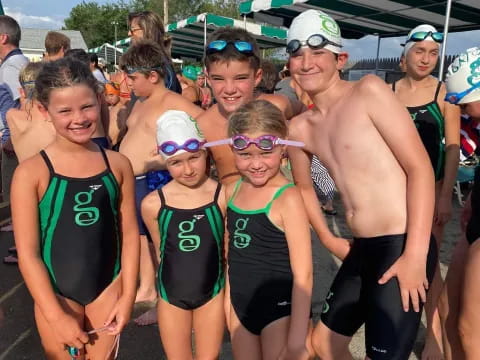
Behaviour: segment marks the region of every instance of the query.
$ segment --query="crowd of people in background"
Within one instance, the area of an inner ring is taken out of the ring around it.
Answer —
[[[356,82],[341,80],[341,72],[348,59],[337,23],[326,13],[309,9],[294,19],[288,31],[287,48],[288,62],[279,66],[261,57],[256,39],[244,29],[225,27],[210,33],[202,62],[178,66],[171,61],[171,41],[158,14],[148,11],[128,14],[130,45],[111,74],[103,58],[72,48],[68,36],[53,30],[46,35],[44,61],[31,64],[18,47],[22,31],[12,17],[0,15],[0,103],[2,155],[1,168],[3,201],[11,203],[15,245],[3,263],[18,264],[34,302],[35,320],[47,358],[80,357],[113,359],[118,351],[120,333],[127,324],[135,303],[150,304],[151,309],[134,320],[140,326],[158,323],[163,349],[169,359],[218,359],[225,328],[229,331],[235,359],[351,359],[347,345],[363,324],[367,359],[409,359],[425,305],[427,332],[421,360],[478,359],[480,285],[476,279],[480,265],[480,171],[477,167],[474,185],[462,214],[462,238],[458,241],[446,279],[441,278],[438,258],[444,230],[452,214],[452,197],[460,161],[476,161],[480,115],[480,48],[467,49],[449,66],[445,83],[432,76],[438,61],[443,34],[427,23],[414,28],[407,35],[400,62],[404,77],[391,85],[371,74]],[[325,247],[343,262],[326,297],[319,323],[313,324],[311,311],[313,279],[311,227]],[[329,230],[324,216],[337,216],[334,202],[338,191],[353,241],[338,237]],[[11,224],[1,230],[12,231]]]

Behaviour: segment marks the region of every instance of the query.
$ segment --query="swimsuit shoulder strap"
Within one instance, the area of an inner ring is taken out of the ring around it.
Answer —
[[[267,213],[269,213],[269,212],[274,200],[275,200],[282,195],[283,192],[287,189],[294,186],[294,183],[288,183],[278,189],[275,193],[271,200],[267,205],[265,208]]]
[[[49,158],[44,150],[42,150],[41,149],[40,154],[45,162],[49,170],[51,176],[56,173],[55,172],[53,166]]]
[[[442,83],[440,80],[437,85],[436,91],[435,94],[434,101],[437,102],[437,98],[441,87]]]
[[[218,182],[216,190],[214,196],[214,202],[217,203],[218,203],[218,200],[220,192],[222,186],[220,182]]]
[[[109,161],[105,151],[100,145],[99,148],[103,158],[106,165],[107,169],[111,171],[111,169]]]
[[[392,91],[395,92],[396,82],[395,80],[394,83],[393,81],[391,88],[392,86]]]
[[[241,184],[243,181],[243,179],[241,177],[236,183],[231,197],[229,198],[228,202],[229,206],[233,201],[237,194]]]
[[[161,188],[160,187],[157,191],[158,194],[162,204],[161,205],[162,207],[166,205],[165,198],[165,197]]]

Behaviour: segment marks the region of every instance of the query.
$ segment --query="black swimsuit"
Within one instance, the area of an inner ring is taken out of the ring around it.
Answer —
[[[158,224],[161,237],[160,250],[161,257],[158,270],[157,287],[162,300],[185,310],[192,310],[201,306],[217,295],[224,288],[223,252],[224,220],[221,210],[218,205],[218,201],[221,185],[218,184],[213,201],[203,206],[193,209],[181,209],[172,207],[166,204],[164,195],[161,189],[157,190],[162,203],[158,217]]]
[[[472,244],[480,237],[480,166],[477,166],[475,172],[474,185],[471,194],[471,206],[472,210],[471,217],[467,225],[466,232],[466,237],[469,243]]]
[[[445,135],[444,132],[444,118],[438,105],[437,99],[442,83],[438,82],[434,98],[431,102],[426,104],[407,108],[416,126],[421,139],[430,158],[435,175],[436,181],[441,180],[444,175],[445,148],[443,140]],[[395,93],[395,87],[396,83],[392,83],[392,89]]]
[[[278,189],[272,199],[264,208],[256,210],[243,210],[234,205],[234,198],[241,184],[241,179],[237,183],[232,198],[228,201],[227,214],[227,228],[229,232],[229,246],[228,259],[231,302],[236,315],[244,327],[253,334],[260,335],[262,330],[269,324],[283,317],[291,316],[291,301],[293,285],[293,276],[290,264],[290,259],[288,245],[284,232],[269,220],[269,213],[273,201],[279,197],[285,189],[295,185],[290,183]]]
[[[121,242],[118,223],[118,202],[119,190],[117,182],[112,172],[104,150],[100,147],[107,169],[98,175],[86,178],[74,178],[61,175],[56,173],[45,151],[40,152],[50,172],[50,181],[45,193],[38,205],[41,236],[41,255],[46,266],[55,292],[82,305],[87,305],[97,298],[109,285],[120,272],[120,264]]]

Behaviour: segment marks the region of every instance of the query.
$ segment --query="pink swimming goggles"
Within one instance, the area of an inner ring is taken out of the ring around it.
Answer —
[[[285,140],[273,135],[263,135],[259,137],[252,139],[247,137],[243,135],[236,135],[230,138],[214,141],[204,144],[204,147],[210,147],[222,145],[231,145],[237,150],[243,150],[247,148],[250,144],[255,144],[258,148],[262,150],[269,151],[273,150],[274,146],[279,145],[285,145],[299,147],[303,147],[305,144],[302,142],[289,140]]]

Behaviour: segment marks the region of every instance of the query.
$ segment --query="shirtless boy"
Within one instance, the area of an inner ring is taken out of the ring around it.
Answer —
[[[55,130],[51,122],[39,111],[38,107],[39,103],[35,98],[35,80],[42,68],[42,63],[38,62],[36,63],[29,63],[20,73],[20,82],[21,86],[20,93],[20,109],[12,109],[7,112],[6,118],[10,131],[11,139],[15,152],[20,163],[30,157],[37,154],[53,141],[55,137]]]
[[[262,72],[260,68],[260,58],[258,46],[254,38],[245,29],[225,27],[217,30],[210,35],[206,50],[205,63],[207,79],[217,103],[211,107],[201,116],[197,120],[205,137],[208,142],[227,138],[227,117],[242,105],[254,100],[254,90],[261,80]],[[240,177],[235,167],[233,154],[228,144],[211,148],[219,179],[224,184],[236,181]],[[297,114],[301,106],[292,111],[290,103],[284,96],[268,94],[263,94],[258,98],[271,102],[282,110],[287,118]]]
[[[443,40],[443,33],[438,32],[432,25],[423,24],[416,27],[408,33],[403,53],[405,76],[391,85],[398,99],[407,107],[429,156],[434,171],[436,183],[435,190],[435,207],[432,233],[436,240],[438,249],[442,240],[444,227],[450,218],[452,211],[452,197],[453,187],[456,181],[459,158],[460,126],[460,112],[458,107],[443,100],[446,93],[445,85],[436,78],[431,75],[438,61],[440,46]],[[441,274],[438,267],[431,285],[426,305],[427,323],[427,334],[425,347],[422,356],[423,360],[442,360],[442,340],[440,318],[435,308],[442,286]]]
[[[320,11],[308,10],[295,18],[289,30],[287,51],[290,55],[290,70],[293,77],[314,102],[315,107],[291,121],[290,138],[306,143],[303,149],[289,149],[295,180],[301,190],[311,223],[322,241],[335,255],[344,260],[327,297],[321,318],[314,331],[312,342],[315,350],[322,360],[353,359],[347,347],[356,331],[365,323],[367,359],[408,359],[413,346],[420,320],[422,304],[426,299],[427,278],[431,282],[435,266],[435,242],[430,239],[434,202],[434,178],[429,159],[406,109],[395,97],[386,84],[377,77],[368,76],[357,82],[348,82],[340,79],[338,71],[342,69],[349,55],[342,51],[340,29],[331,17]],[[351,246],[348,241],[332,235],[325,223],[312,184],[310,173],[310,158],[315,154],[329,171],[342,196],[347,222],[355,238]]]
[[[108,134],[113,150],[118,150],[119,144],[126,130],[126,120],[127,114],[126,107],[120,100],[120,90],[118,85],[114,83],[110,82],[105,85],[105,100],[108,105],[109,113],[109,123]]]
[[[156,299],[155,278],[155,273],[147,241],[147,231],[143,223],[140,212],[140,205],[142,200],[151,190],[148,186],[146,174],[151,171],[163,170],[165,178],[168,178],[168,173],[165,169],[164,161],[157,151],[156,136],[156,121],[166,110],[182,110],[194,117],[198,116],[204,111],[181,96],[167,89],[164,84],[165,68],[166,60],[163,52],[159,45],[149,40],[135,42],[121,58],[121,67],[128,75],[128,85],[138,97],[142,97],[143,101],[136,102],[127,120],[127,132],[121,143],[119,151],[130,159],[136,179],[136,195],[137,217],[141,238],[140,273],[140,284],[137,294],[136,301],[152,301]]]

